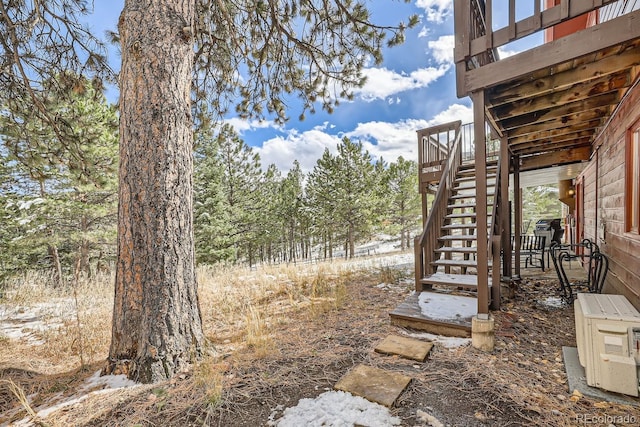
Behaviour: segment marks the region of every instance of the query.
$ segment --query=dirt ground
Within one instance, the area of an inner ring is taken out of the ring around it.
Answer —
[[[528,279],[523,281],[513,298],[505,300],[500,311],[494,312],[496,324],[496,349],[488,354],[466,346],[449,349],[436,343],[425,364],[375,353],[372,348],[387,335],[412,333],[390,325],[388,313],[412,291],[407,281],[381,287],[379,274],[354,274],[346,284],[343,302],[336,307],[314,313],[307,310],[296,313],[287,323],[271,326],[270,346],[257,355],[255,348],[216,357],[215,362],[204,375],[201,367],[198,375],[187,373],[169,382],[125,390],[109,397],[89,399],[81,404],[59,411],[42,425],[133,426],[263,426],[278,415],[274,409],[295,406],[301,398],[313,398],[328,390],[349,370],[361,363],[410,375],[413,380],[391,410],[391,414],[400,418],[403,426],[421,426],[430,425],[419,415],[425,411],[447,426],[586,426],[586,419],[593,421],[590,425],[610,425],[609,420],[630,415],[640,419],[638,408],[601,402],[569,393],[562,357],[562,346],[575,346],[573,307],[565,305],[557,306],[542,303],[555,293],[556,280],[551,279]],[[49,393],[71,389],[91,373],[77,372],[45,379],[30,371],[4,369],[0,378],[12,378],[30,393],[49,388]],[[15,403],[15,399],[5,392],[0,394],[0,406]],[[225,340],[211,342],[217,354],[224,353]]]

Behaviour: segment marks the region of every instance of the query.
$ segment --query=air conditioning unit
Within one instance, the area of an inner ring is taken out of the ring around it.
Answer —
[[[591,294],[579,293],[574,305],[576,328],[576,339],[580,363],[585,369],[587,384],[607,390],[638,397],[639,393],[640,361],[640,314],[623,295]]]

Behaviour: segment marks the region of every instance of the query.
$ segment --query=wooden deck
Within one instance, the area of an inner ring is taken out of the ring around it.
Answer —
[[[453,318],[442,319],[441,315],[431,315],[424,313],[420,306],[419,301],[421,293],[415,292],[410,295],[390,313],[391,324],[398,326],[410,328],[428,332],[433,334],[449,336],[466,337],[471,337],[471,315],[464,315]],[[431,292],[427,292],[427,294],[435,294],[442,298],[452,297],[452,301],[455,296],[446,294],[439,294]],[[476,298],[468,298],[473,304],[477,304]]]

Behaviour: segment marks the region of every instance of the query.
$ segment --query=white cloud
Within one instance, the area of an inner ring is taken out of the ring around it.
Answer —
[[[434,126],[440,124],[447,123],[452,121],[461,120],[463,124],[467,123],[471,123],[473,120],[473,111],[472,107],[460,104],[452,104],[445,110],[436,115],[431,121],[430,119],[428,126]]]
[[[504,59],[506,58],[517,54],[521,52],[514,50],[507,50],[503,47],[498,47],[498,54],[500,59]]]
[[[359,123],[353,131],[345,133],[345,136],[362,141],[364,146],[374,158],[383,158],[388,162],[395,162],[399,156],[412,160],[417,160],[417,138],[416,131],[424,128],[458,120],[467,123],[471,122],[473,117],[473,108],[460,104],[453,104],[430,120],[408,119],[396,123],[382,122],[373,122]]]
[[[303,172],[308,173],[312,169],[327,147],[331,153],[335,154],[337,145],[341,142],[343,136],[362,142],[364,147],[376,159],[382,157],[388,162],[395,162],[401,156],[410,160],[417,160],[417,130],[436,125],[457,120],[467,123],[471,122],[473,115],[472,107],[460,104],[453,104],[430,120],[408,119],[394,123],[375,121],[359,123],[354,130],[338,134],[329,133],[333,127],[327,122],[311,130],[300,133],[294,130],[284,137],[278,137],[265,141],[261,147],[254,147],[260,155],[263,168],[273,163],[284,173],[291,169],[294,158],[299,161]]]
[[[422,38],[426,37],[431,33],[430,29],[425,26],[423,26],[418,35],[418,38]]]
[[[433,57],[437,62],[439,64],[452,64],[454,59],[454,53],[455,39],[453,35],[447,35],[443,36],[440,36],[437,40],[428,42],[428,46],[431,51]]]
[[[355,91],[363,99],[367,101],[372,101],[376,99],[385,99],[390,96],[406,91],[425,87],[445,74],[450,67],[450,63],[436,67],[431,67],[420,69],[413,71],[409,74],[395,72],[386,68],[369,68],[363,71],[367,79],[364,87]]]
[[[416,6],[425,10],[427,19],[430,22],[440,23],[444,22],[446,18],[452,15],[453,11],[453,0],[416,0]]]
[[[276,137],[263,142],[262,147],[253,147],[260,156],[262,164],[264,168],[271,164],[275,164],[279,170],[285,172],[291,169],[294,159],[298,160],[302,170],[306,173],[313,169],[317,161],[322,155],[326,147],[333,153],[336,153],[336,147],[341,142],[341,137],[324,132],[330,126],[324,125],[301,133],[294,131],[283,137]]]
[[[274,128],[278,129],[282,127],[281,126],[272,121],[262,120],[263,121],[255,120],[246,120],[236,117],[228,119],[226,119],[225,122],[230,125],[240,134],[251,130],[269,128]]]
[[[407,159],[412,159],[417,160],[417,142],[416,131],[420,129],[428,126],[428,122],[424,120],[409,119],[394,123],[372,121],[374,122],[359,123],[354,130],[345,134],[347,136],[352,139],[361,141],[365,149],[375,158],[383,158],[388,162],[395,162],[400,155]]]

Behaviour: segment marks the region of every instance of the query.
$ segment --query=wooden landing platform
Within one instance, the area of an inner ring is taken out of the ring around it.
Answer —
[[[438,335],[462,337],[471,337],[471,318],[477,314],[477,298],[467,297],[441,293],[424,291],[425,292],[415,292],[410,295],[390,313],[391,324],[424,331]]]

